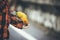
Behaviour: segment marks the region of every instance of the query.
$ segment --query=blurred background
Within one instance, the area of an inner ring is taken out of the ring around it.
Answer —
[[[60,38],[60,0],[8,0],[11,1],[10,6],[10,11],[17,11],[15,10],[20,11],[24,12],[28,17],[30,26],[29,24],[29,28],[25,29],[22,29],[23,31],[27,33],[33,37],[37,40],[60,40],[59,36]],[[16,39],[21,40],[28,40],[25,38],[20,34],[19,35],[17,31],[16,33],[12,28],[8,28],[10,29],[10,36],[11,34],[10,40],[18,40]],[[32,40],[34,39],[29,39]],[[12,35],[12,33],[13,33],[13,34]],[[22,34],[23,34],[23,33],[22,32]],[[15,34],[15,35],[14,36],[14,34]],[[27,37],[28,37],[28,36],[27,35]]]

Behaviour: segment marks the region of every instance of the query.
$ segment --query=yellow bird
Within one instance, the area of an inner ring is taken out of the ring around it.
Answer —
[[[18,11],[20,12],[16,12],[16,16],[20,18],[18,19],[21,19],[26,26],[27,26],[29,22],[28,21],[27,15],[25,13]]]

